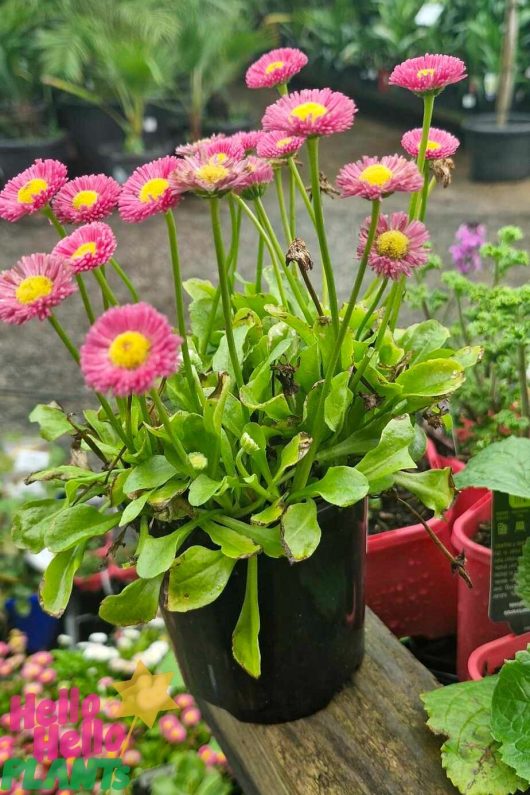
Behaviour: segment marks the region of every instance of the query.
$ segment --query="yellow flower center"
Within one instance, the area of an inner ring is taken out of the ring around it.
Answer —
[[[98,193],[93,190],[82,190],[75,195],[72,200],[72,204],[75,209],[79,209],[82,207],[91,207],[95,204],[98,199]]]
[[[16,290],[16,298],[20,304],[30,304],[41,298],[50,294],[53,288],[53,282],[49,277],[42,275],[34,275],[26,278],[20,283]]]
[[[366,167],[361,173],[359,177],[360,180],[374,186],[382,186],[388,182],[393,176],[393,172],[386,166],[382,164],[373,164]]]
[[[223,152],[218,152],[220,153],[217,153],[211,157],[209,162],[212,164],[222,164],[228,159],[228,155],[227,154]]]
[[[313,121],[327,114],[328,110],[323,104],[309,101],[301,104],[292,109],[290,115],[295,117],[303,121],[309,120]]]
[[[268,64],[268,65],[265,69],[265,74],[270,74],[284,67],[284,62],[282,61],[275,61]]]
[[[17,197],[19,203],[24,204],[31,204],[37,196],[48,188],[48,183],[43,178],[32,178],[25,185],[18,190]]]
[[[75,250],[71,256],[71,259],[78,259],[82,257],[87,254],[95,255],[97,251],[97,247],[95,241],[90,241],[82,244]]]
[[[398,260],[402,258],[407,254],[409,246],[409,239],[405,234],[398,230],[389,230],[382,233],[378,238],[376,242],[376,247],[379,254],[383,256],[387,256],[393,259]]]
[[[278,140],[276,143],[277,148],[282,149],[288,146],[289,146],[293,139],[292,135]]]
[[[417,77],[419,78],[429,76],[434,76],[435,72],[435,68],[422,68],[424,69],[420,69],[417,73]]]
[[[147,203],[159,199],[169,187],[169,181],[164,178],[158,177],[148,180],[142,187],[138,195],[140,202]]]
[[[427,151],[435,151],[441,148],[441,144],[438,142],[430,140],[428,140],[427,145]]]
[[[151,345],[150,341],[142,333],[135,331],[127,331],[118,335],[113,341],[109,348],[108,355],[112,364],[118,367],[130,370],[135,369],[142,365],[148,357]]]
[[[229,175],[229,170],[221,164],[207,163],[199,168],[197,171],[197,177],[210,185],[214,185]]]

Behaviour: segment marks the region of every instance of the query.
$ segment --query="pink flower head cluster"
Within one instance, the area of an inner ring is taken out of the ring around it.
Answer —
[[[92,222],[106,217],[111,214],[117,205],[121,189],[118,183],[113,179],[103,174],[97,174],[77,177],[68,182],[64,186],[57,194],[53,202],[53,209],[61,222],[74,224]]]
[[[262,133],[257,145],[257,153],[259,157],[277,160],[292,156],[298,152],[305,142],[305,138],[300,136],[290,135],[286,135],[282,130],[276,130]]]
[[[307,64],[308,58],[303,52],[295,48],[279,48],[266,53],[250,66],[246,73],[246,86],[251,89],[268,88],[286,84],[295,75]]]
[[[182,341],[173,331],[165,316],[148,304],[142,302],[109,309],[99,317],[89,330],[81,350],[81,368],[87,384],[98,392],[110,392],[117,396],[126,396],[132,394],[143,394],[153,387],[157,379],[174,374],[180,365],[180,348]]]
[[[419,94],[437,94],[447,86],[463,80],[466,76],[466,67],[462,60],[453,56],[427,53],[423,56],[408,59],[395,67],[389,78],[389,84],[402,87]]]
[[[243,149],[245,154],[255,153],[258,145],[258,144],[263,134],[261,130],[251,130],[249,131],[242,131],[234,134],[232,137]]]
[[[170,185],[170,176],[177,166],[177,158],[173,156],[167,156],[141,166],[135,170],[122,187],[118,202],[120,216],[125,222],[136,223],[143,221],[153,215],[164,212],[177,205],[181,197]]]
[[[0,320],[9,324],[20,325],[34,318],[42,320],[50,317],[54,308],[77,289],[73,281],[73,272],[65,259],[54,254],[35,253],[20,259],[16,266],[0,273]]]
[[[74,273],[91,270],[105,264],[113,257],[116,247],[116,239],[112,230],[108,225],[102,222],[94,222],[78,228],[71,234],[61,240],[53,249],[52,254],[65,259]]]
[[[235,192],[241,193],[244,198],[253,199],[261,196],[267,186],[274,178],[274,173],[270,164],[266,160],[250,154],[242,163],[239,176],[234,187]]]
[[[423,184],[423,179],[415,163],[396,154],[380,158],[365,156],[358,161],[345,165],[341,170],[337,178],[337,184],[343,197],[358,196],[370,200],[380,199],[394,192],[415,192],[421,189]]]
[[[323,89],[305,89],[301,91],[296,91],[279,99],[267,108],[262,120],[262,126],[265,131],[282,131],[289,135],[304,137],[315,136],[325,136],[346,131],[352,126],[357,109],[353,100],[341,93],[325,88]]]
[[[465,274],[481,270],[482,264],[480,253],[480,248],[486,243],[486,226],[476,223],[460,224],[455,234],[455,242],[449,249],[452,257],[454,266],[462,273]]]
[[[430,238],[424,223],[415,220],[409,221],[407,214],[403,212],[397,212],[390,215],[380,215],[373,244],[370,252],[368,262],[370,266],[378,275],[393,279],[399,279],[402,275],[410,276],[414,269],[424,264],[427,260],[427,251],[424,246]],[[360,233],[357,254],[361,259],[367,245],[370,222],[368,217],[362,225]]]
[[[183,743],[187,737],[187,731],[176,715],[169,713],[160,717],[158,724],[160,732],[166,741],[174,745]]]
[[[217,751],[208,744],[204,744],[198,749],[197,754],[207,767],[213,767],[215,766],[222,767],[226,766],[227,762],[225,754]]]
[[[0,217],[11,222],[15,222],[25,215],[32,214],[43,208],[63,186],[67,180],[67,171],[66,166],[57,160],[49,159],[37,159],[32,165],[10,180],[6,184],[0,193]]]
[[[430,127],[425,155],[426,159],[440,159],[451,157],[457,150],[460,144],[459,140],[451,134],[441,129]],[[405,133],[401,140],[401,145],[409,155],[416,158],[418,156],[422,135],[422,128],[416,128]]]

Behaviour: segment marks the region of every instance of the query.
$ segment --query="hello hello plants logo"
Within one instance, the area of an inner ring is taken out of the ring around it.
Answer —
[[[1,768],[0,792],[12,792],[18,783],[21,791],[45,792],[57,788],[72,791],[86,790],[92,791],[97,781],[101,781],[101,790],[123,791],[130,783],[131,769],[122,759],[137,721],[141,720],[151,729],[159,712],[174,709],[178,706],[168,693],[173,673],[152,674],[140,661],[131,680],[113,683],[121,698],[121,704],[116,713],[117,718],[133,717],[128,733],[121,722],[104,728],[103,721],[98,717],[101,707],[99,695],[93,694],[81,699],[77,688],[60,689],[57,700],[45,699],[37,700],[34,694],[12,697],[10,704],[10,730],[16,732],[31,732],[33,736],[33,756],[23,759],[9,758]]]

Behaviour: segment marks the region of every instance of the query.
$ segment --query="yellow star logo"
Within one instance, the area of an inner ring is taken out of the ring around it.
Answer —
[[[173,677],[172,672],[156,674],[152,674],[143,663],[139,661],[134,674],[130,680],[123,682],[116,682],[112,684],[123,699],[116,717],[126,717],[130,716],[141,719],[148,727],[152,727],[160,711],[176,709],[177,705],[167,692]]]

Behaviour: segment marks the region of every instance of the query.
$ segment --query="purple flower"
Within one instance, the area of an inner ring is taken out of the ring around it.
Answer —
[[[483,224],[473,223],[459,225],[455,235],[455,243],[449,248],[455,268],[464,274],[474,271],[478,271],[482,269],[482,264],[480,254],[480,248],[486,241],[486,228]]]

